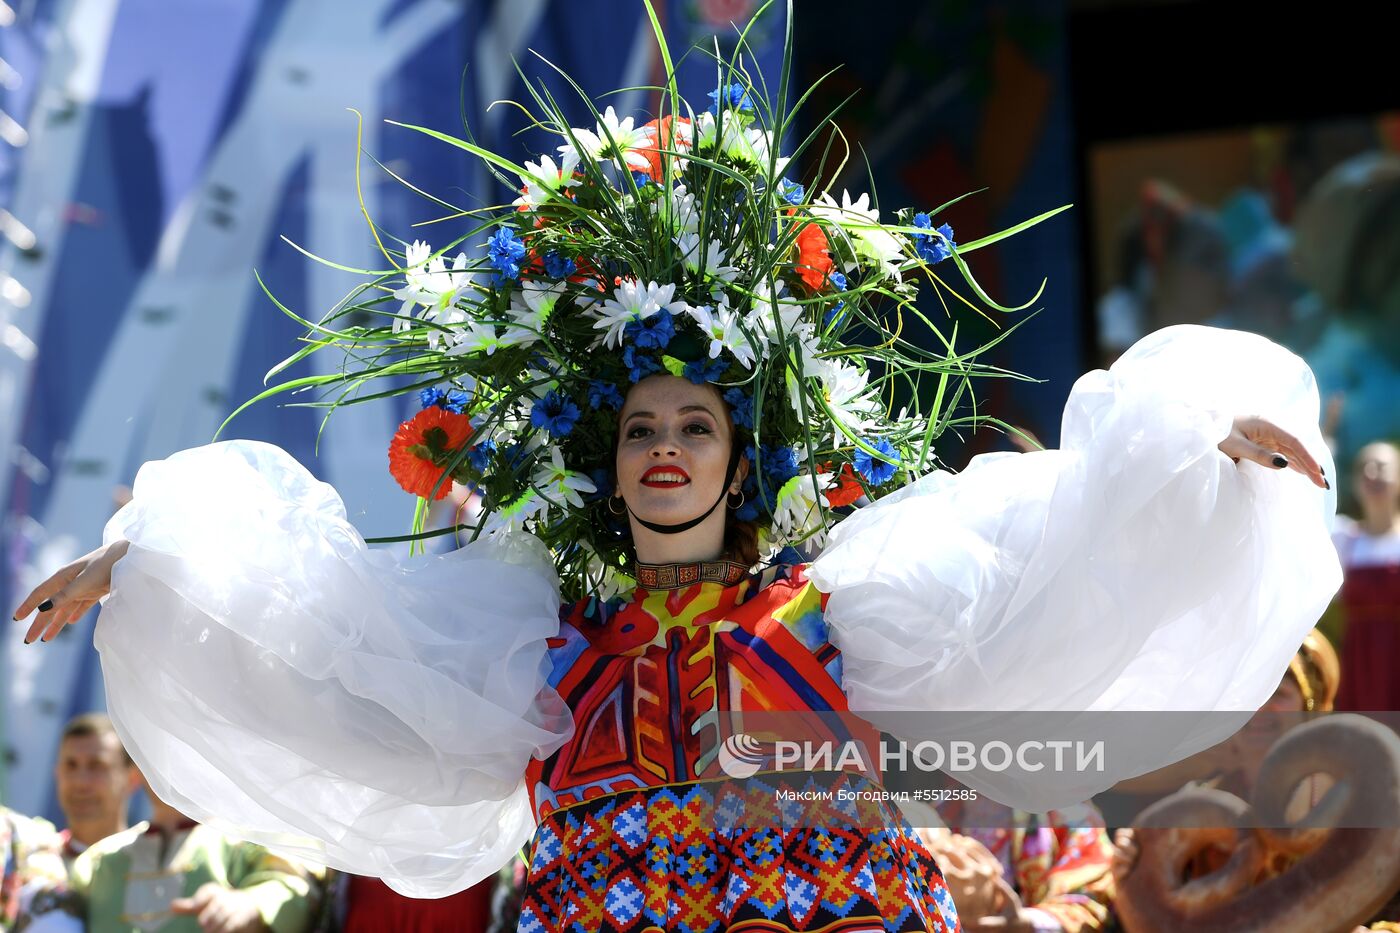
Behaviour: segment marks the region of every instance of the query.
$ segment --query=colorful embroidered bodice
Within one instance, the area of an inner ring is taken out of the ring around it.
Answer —
[[[564,609],[558,637],[550,641],[551,683],[573,712],[575,735],[546,761],[532,760],[526,777],[538,819],[518,928],[535,933],[720,933],[724,931],[821,931],[825,933],[957,933],[956,909],[938,870],[894,804],[849,802],[877,787],[865,775],[847,771],[765,773],[731,781],[719,765],[718,750],[726,737],[775,712],[796,712],[806,741],[861,742],[872,748],[879,733],[844,714],[840,653],[828,639],[823,596],[807,581],[803,566],[778,566],[727,584],[725,567],[656,567],[630,599],[603,603],[593,599]]]
[[[581,602],[562,611],[559,637],[550,641],[551,683],[574,713],[575,735],[547,761],[532,761],[527,778],[537,814],[608,793],[724,776],[715,757],[724,736],[741,729],[744,712],[800,711],[843,712],[848,709],[841,687],[841,654],[830,642],[823,615],[824,597],[807,581],[803,566],[774,566],[728,587],[719,582],[682,583],[671,589],[637,589],[630,600]],[[821,724],[836,729],[838,742],[846,725],[831,717]]]

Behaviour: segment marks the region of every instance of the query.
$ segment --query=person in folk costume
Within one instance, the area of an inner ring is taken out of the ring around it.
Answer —
[[[965,411],[969,378],[997,371],[935,331],[937,354],[914,344],[916,278],[947,262],[984,299],[961,255],[1001,237],[959,245],[924,212],[882,222],[866,196],[810,194],[777,150],[788,108],[768,102],[730,62],[709,106],[697,113],[668,85],[656,121],[604,112],[577,129],[544,93],[537,122],[559,135],[558,152],[521,166],[461,139],[452,143],[521,178],[520,197],[442,250],[407,243],[388,270],[316,329],[321,345],[357,348],[333,381],[408,376],[426,406],[393,439],[390,466],[403,487],[430,501],[460,482],[480,492],[483,510],[458,551],[405,558],[367,547],[335,492],[275,446],[238,440],[184,451],[140,469],[133,501],[108,523],[103,546],[37,586],[15,615],[39,611],[27,635],[47,639],[103,598],[97,635],[114,723],[158,794],[190,816],[426,897],[458,891],[495,872],[530,840],[521,929],[959,930],[956,910],[932,859],[892,803],[849,809],[815,804],[797,817],[773,804],[779,792],[830,794],[876,786],[863,771],[780,772],[761,754],[741,782],[722,767],[726,727],[768,711],[847,714],[914,740],[936,731],[938,717],[901,711],[980,711],[984,739],[1037,720],[1032,710],[1231,709],[1172,737],[1126,735],[1103,772],[972,770],[962,780],[1020,809],[1048,810],[1217,742],[1270,695],[1297,644],[1337,587],[1315,387],[1298,357],[1255,335],[1184,326],[1155,333],[1074,387],[1057,450],[977,457],[960,475],[939,470],[929,445],[942,430],[986,421]],[[789,543],[823,548],[812,564],[764,563]],[[895,414],[886,398],[907,388],[936,401]],[[482,259],[444,255],[462,244],[486,248]],[[839,716],[828,738],[859,734]]]
[[[1353,463],[1353,491],[1360,508],[1360,519],[1338,518],[1332,537],[1344,569],[1344,577],[1338,600],[1344,621],[1342,640],[1342,683],[1337,702],[1338,709],[1357,711],[1400,711],[1400,687],[1394,674],[1394,659],[1400,647],[1400,529],[1400,449],[1390,442],[1378,441],[1363,445]]]

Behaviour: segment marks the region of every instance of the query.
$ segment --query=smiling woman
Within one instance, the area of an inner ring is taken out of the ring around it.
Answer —
[[[723,505],[730,496],[740,496],[750,467],[740,445],[729,408],[713,385],[699,385],[671,376],[653,376],[639,382],[628,394],[620,414],[616,463],[617,487],[614,496],[627,507],[636,559],[644,563],[713,561],[721,557],[729,524],[738,522]]]

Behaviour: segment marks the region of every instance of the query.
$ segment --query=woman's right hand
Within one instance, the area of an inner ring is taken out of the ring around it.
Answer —
[[[122,539],[94,550],[63,567],[35,588],[14,613],[14,620],[19,622],[37,609],[39,614],[26,633],[25,644],[38,640],[50,641],[67,625],[77,620],[110,591],[112,567],[127,551],[129,541]]]

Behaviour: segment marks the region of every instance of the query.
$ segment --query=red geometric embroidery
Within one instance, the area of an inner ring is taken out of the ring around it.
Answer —
[[[765,776],[744,781],[716,781],[624,792],[554,811],[538,828],[518,929],[531,933],[636,933],[659,929],[681,933],[728,931],[817,931],[828,933],[877,930],[955,933],[959,930],[955,907],[935,863],[896,811],[885,805],[792,804],[795,811],[778,802],[780,789],[806,793],[876,788],[855,774],[832,772]]]

